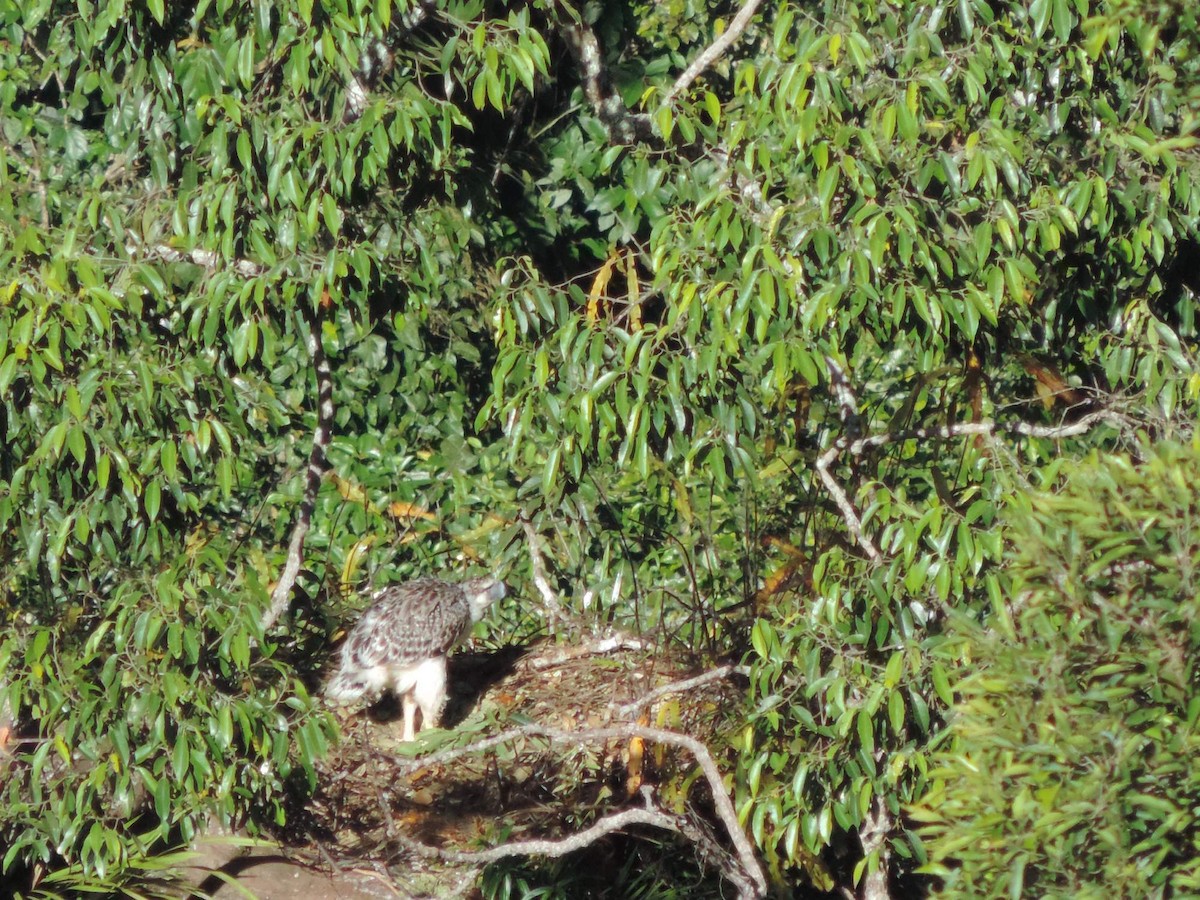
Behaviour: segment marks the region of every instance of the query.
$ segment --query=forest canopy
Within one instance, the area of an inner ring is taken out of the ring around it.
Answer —
[[[499,573],[514,590],[479,632],[491,647],[616,633],[641,637],[706,669],[732,662],[746,678],[711,749],[753,851],[778,895],[1178,896],[1200,890],[1200,784],[1194,771],[1200,680],[1196,302],[1200,270],[1200,9],[1177,0],[1005,0],[602,3],[319,0],[0,0],[0,875],[17,891],[119,890],[211,821],[268,834],[317,787],[318,765],[340,733],[317,696],[337,630],[362,607],[361,589],[421,575]],[[670,837],[638,884],[678,896]],[[567,870],[533,866],[522,876],[564,897],[583,890]],[[562,600],[565,629],[546,619],[542,584]]]

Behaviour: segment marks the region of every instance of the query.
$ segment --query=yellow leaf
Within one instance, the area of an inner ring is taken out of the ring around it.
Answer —
[[[456,536],[457,541],[463,545],[472,545],[499,529],[510,525],[511,521],[494,513],[489,513],[481,524],[475,528]]]
[[[644,739],[640,737],[635,737],[630,740],[628,751],[627,776],[625,788],[627,797],[632,797],[637,793],[642,783],[644,752]]]
[[[631,249],[627,254],[625,267],[626,271],[631,330],[640,330],[642,324],[640,304],[641,291],[636,269],[636,259]]]
[[[343,498],[352,503],[362,504],[372,511],[377,512],[368,501],[365,490],[358,484],[350,481],[335,473],[331,472],[329,476]]]
[[[607,288],[616,264],[620,257],[619,251],[613,250],[599,270],[589,291],[586,312],[587,320],[589,324],[596,322],[599,312],[599,300]]]
[[[675,699],[671,699],[659,704],[656,719],[656,727],[673,729],[678,728],[681,724],[681,712],[679,702]]]
[[[795,574],[806,565],[807,559],[802,550],[776,537],[768,537],[765,543],[783,551],[788,558],[765,578],[764,585],[755,595],[756,606],[760,608],[776,594],[788,588],[793,581]]]
[[[351,590],[356,583],[356,576],[362,560],[376,537],[368,536],[356,542],[347,554],[340,577],[340,584],[344,592]]]
[[[1083,393],[1072,388],[1058,369],[1051,364],[1040,360],[1028,353],[1018,356],[1027,373],[1034,377],[1036,395],[1047,410],[1058,401],[1069,407],[1086,402],[1087,398]]]
[[[411,503],[404,501],[395,501],[389,505],[389,513],[394,517],[408,519],[423,519],[431,521],[436,521],[436,515],[423,508]]]

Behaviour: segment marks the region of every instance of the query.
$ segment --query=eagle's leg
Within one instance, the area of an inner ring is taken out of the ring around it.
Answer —
[[[408,742],[415,740],[415,716],[418,704],[413,691],[409,691],[402,695],[403,718],[403,731],[401,741]]]
[[[420,708],[422,717],[421,728],[437,727],[441,713],[447,698],[446,686],[447,682],[447,662],[444,656],[428,661],[422,665],[412,694]]]

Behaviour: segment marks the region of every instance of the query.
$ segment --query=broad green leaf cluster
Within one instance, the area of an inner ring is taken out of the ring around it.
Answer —
[[[954,636],[971,646],[972,670],[955,684],[959,697],[952,723],[953,749],[942,755],[918,812],[950,896],[1124,896],[1189,895],[1200,889],[1200,820],[1197,816],[1200,782],[1193,761],[1199,749],[1197,684],[1200,535],[1194,521],[1194,483],[1200,472],[1200,457],[1194,444],[1157,448],[1140,467],[1125,459],[1087,459],[1076,469],[1054,473],[1042,491],[1027,498],[1014,522],[1013,603],[984,630],[965,621]]]

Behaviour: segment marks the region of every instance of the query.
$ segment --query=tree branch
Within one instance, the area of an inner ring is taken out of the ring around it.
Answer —
[[[829,471],[829,467],[840,453],[844,445],[838,442],[818,458],[815,466],[816,470],[826,489],[838,507],[851,535],[874,564],[883,563],[883,554],[864,533],[861,519],[845,492]]]
[[[861,882],[862,900],[891,900],[888,884],[889,856],[888,837],[896,823],[881,797],[876,795],[859,831],[859,836],[864,858],[867,862],[867,870]],[[870,858],[876,856],[875,864],[872,866]]]
[[[260,623],[264,633],[271,628],[288,607],[294,585],[303,561],[304,544],[310,525],[321,481],[325,473],[327,449],[331,440],[334,411],[332,396],[332,378],[330,368],[322,346],[320,317],[315,313],[310,322],[307,342],[316,377],[318,393],[317,422],[306,472],[304,496],[290,537],[288,551],[283,570],[272,594],[271,603]]]
[[[851,535],[873,563],[879,564],[884,561],[883,555],[864,531],[862,521],[846,492],[832,475],[830,468],[842,452],[848,449],[852,456],[859,457],[868,449],[910,440],[948,439],[967,436],[979,436],[995,439],[998,434],[1053,439],[1059,439],[1084,434],[1103,421],[1120,428],[1128,427],[1129,422],[1115,410],[1106,408],[1090,413],[1073,422],[1050,427],[1023,422],[999,423],[994,421],[968,422],[887,432],[860,437],[846,421],[852,436],[839,438],[817,458],[815,465],[817,473],[841,514]],[[856,411],[852,392],[846,397],[839,392],[839,402],[844,408]],[[831,371],[841,376],[841,370],[830,360]]]
[[[544,559],[539,546],[539,537],[528,516],[523,513],[518,517],[527,541],[534,584],[542,598],[544,607],[548,617],[551,635],[555,632],[555,627],[562,608],[561,602],[549,581]]]
[[[877,434],[856,439],[846,444],[852,455],[861,455],[866,449],[900,441],[936,438],[945,439],[966,436],[980,436],[991,437],[1002,434],[1049,439],[1059,439],[1085,434],[1101,422],[1106,422],[1118,428],[1128,427],[1130,422],[1119,413],[1111,409],[1100,409],[1083,416],[1074,422],[1055,425],[1038,425],[1019,421],[1008,423],[989,421],[960,423]]]
[[[573,645],[562,649],[553,654],[530,661],[528,665],[533,671],[540,671],[557,667],[567,662],[590,656],[606,656],[623,651],[642,651],[653,645],[646,640],[619,634],[615,634],[607,637]]]
[[[610,142],[628,144],[649,139],[654,134],[648,115],[630,113],[621,98],[612,87],[607,74],[598,40],[592,27],[581,20],[564,25],[561,32],[567,45],[575,56],[580,68],[580,75],[585,97],[608,132]]]
[[[165,244],[158,244],[146,248],[146,255],[170,262],[188,262],[211,271],[230,265],[237,274],[245,278],[256,277],[266,272],[266,267],[251,260],[240,258],[229,261],[224,260],[215,252],[197,248],[184,252]],[[136,254],[136,247],[128,245],[127,250],[131,256]]]
[[[743,33],[756,12],[762,0],[747,0],[725,31],[704,50],[687,68],[678,78],[663,98],[663,105],[669,105],[705,70],[723,54]]]
[[[680,833],[692,842],[701,861],[720,872],[722,876],[737,886],[739,899],[746,898],[757,898],[761,895],[758,885],[750,874],[744,871],[742,866],[719,841],[702,816],[680,816]]]
[[[561,34],[579,64],[581,82],[585,98],[605,128],[610,142],[621,145],[650,141],[655,133],[650,115],[630,112],[611,85],[597,37],[592,27],[581,20],[562,26]],[[781,208],[768,200],[762,183],[737,168],[727,147],[718,145],[706,151],[726,172],[744,205],[747,216],[765,230],[776,227]],[[689,84],[738,38],[752,18],[761,0],[747,0],[730,27],[686,69],[664,96],[663,108],[672,103]],[[794,274],[791,264],[784,259],[783,268],[790,275]]]
[[[394,48],[402,38],[422,25],[436,9],[435,0],[421,0],[399,16],[385,40],[372,38],[362,47],[359,57],[359,71],[351,75],[346,87],[346,101],[342,117],[344,124],[356,121],[365,110],[372,91],[393,68],[395,63]]]

